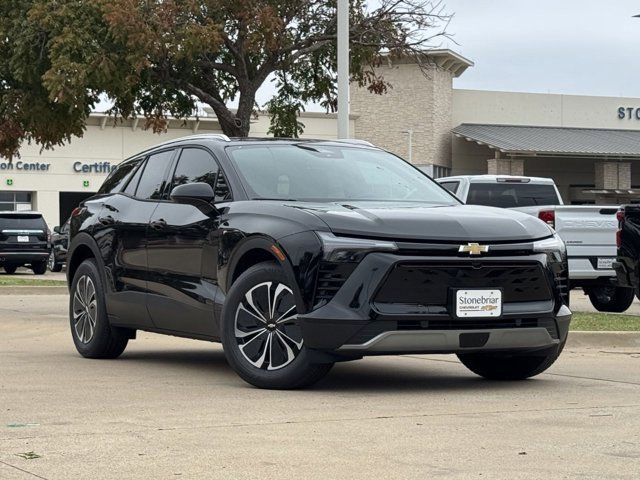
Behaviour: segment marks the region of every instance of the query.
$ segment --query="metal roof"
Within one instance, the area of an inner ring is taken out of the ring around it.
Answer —
[[[465,124],[460,125],[452,130],[453,134],[460,137],[508,154],[533,155],[557,155],[611,157],[640,157],[640,130],[627,130],[584,128],[528,126],[479,124]]]

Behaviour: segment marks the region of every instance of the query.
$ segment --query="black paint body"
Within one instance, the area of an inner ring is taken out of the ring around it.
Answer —
[[[505,304],[504,321],[520,325],[525,318],[553,323],[556,338],[565,339],[569,320],[556,324],[556,318],[567,316],[565,293],[562,289],[567,266],[561,261],[533,251],[533,241],[550,237],[548,226],[528,215],[501,209],[462,205],[452,199],[452,206],[366,202],[316,203],[261,200],[250,200],[224,148],[263,140],[219,140],[203,138],[172,142],[171,147],[176,149],[174,164],[181,148],[196,146],[206,149],[215,157],[234,199],[207,205],[188,205],[167,199],[142,201],[124,193],[99,194],[85,201],[72,219],[68,269],[69,283],[81,260],[93,256],[103,274],[108,312],[111,324],[200,339],[219,340],[224,298],[235,279],[249,267],[266,259],[281,263],[293,287],[307,346],[318,350],[333,351],[369,325],[378,328],[402,328],[401,322],[411,321],[416,328],[428,328],[428,321],[451,321],[448,304],[427,306],[416,304],[410,297],[400,302],[389,302],[387,297],[375,298],[387,278],[400,265],[412,265],[419,269],[435,263],[455,261],[477,270],[486,262],[503,266],[504,272],[525,266],[537,270],[539,295]],[[323,260],[323,245],[316,232],[330,232],[339,236],[394,240],[400,249],[393,253],[371,253],[358,261],[335,266]],[[490,253],[477,260],[458,252],[459,245],[477,241],[491,246]],[[461,279],[453,272],[447,286],[486,286],[485,280]],[[512,280],[497,273],[491,285]],[[287,257],[280,261],[273,251],[274,245]],[[156,150],[169,148],[165,145],[134,157],[145,157]],[[339,283],[331,290],[324,281]],[[419,289],[421,273],[415,273]],[[327,268],[333,273],[325,279]]]

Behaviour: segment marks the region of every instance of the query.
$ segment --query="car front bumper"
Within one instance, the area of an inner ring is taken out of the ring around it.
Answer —
[[[540,265],[541,282],[546,282],[549,294],[547,298],[528,301],[505,301],[501,317],[477,319],[456,319],[452,314],[453,304],[447,300],[438,305],[398,303],[391,301],[380,302],[382,288],[399,265],[425,262],[436,265],[428,271],[437,273],[437,265],[444,265],[449,260],[462,267],[473,265],[473,270],[482,269],[482,262],[489,262],[493,265],[504,265],[505,272],[509,272],[510,265],[521,265],[523,257],[496,258],[479,260],[399,256],[386,253],[373,253],[364,258],[329,302],[298,318],[307,347],[316,350],[351,356],[408,353],[455,353],[481,351],[539,350],[557,347],[566,340],[572,313],[557,291],[553,273],[544,254],[528,256],[525,261]],[[453,292],[456,288],[475,288],[468,283],[460,284],[461,275],[453,275],[446,288]],[[428,298],[429,282],[416,282],[412,288],[423,289]],[[497,279],[493,278],[491,285],[478,284],[476,288],[495,288]],[[512,267],[515,273],[519,267]],[[518,281],[511,275],[511,281]]]

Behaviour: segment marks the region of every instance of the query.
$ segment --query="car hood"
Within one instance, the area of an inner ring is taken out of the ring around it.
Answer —
[[[385,238],[391,238],[401,240],[430,240],[434,241],[493,242],[532,240],[548,237],[551,233],[549,227],[537,218],[520,212],[490,207],[463,205],[448,206],[417,204],[386,204],[367,202],[341,202],[326,204],[309,204],[297,202],[288,206],[307,211],[320,218],[336,234]]]

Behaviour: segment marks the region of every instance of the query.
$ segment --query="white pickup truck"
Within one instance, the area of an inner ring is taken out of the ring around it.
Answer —
[[[634,299],[634,290],[617,286],[615,272],[612,265],[617,253],[616,242],[616,232],[619,226],[616,217],[619,206],[598,206],[594,205],[580,206],[564,205],[561,197],[552,179],[545,178],[485,175],[475,176],[458,176],[436,179],[439,183],[453,193],[464,203],[515,209],[536,216],[554,228],[567,246],[570,288],[582,288],[589,297],[594,307],[600,311],[622,312],[628,309]]]

